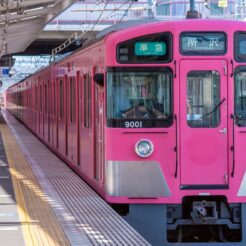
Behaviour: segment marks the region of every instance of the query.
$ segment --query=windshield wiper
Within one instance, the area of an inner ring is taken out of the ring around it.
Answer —
[[[226,99],[224,98],[219,102],[220,103],[216,105],[213,109],[213,110],[206,114],[197,119],[198,120],[200,120],[208,116],[209,115],[213,114],[223,103]]]
[[[246,120],[246,117],[235,115],[236,119],[242,120]]]

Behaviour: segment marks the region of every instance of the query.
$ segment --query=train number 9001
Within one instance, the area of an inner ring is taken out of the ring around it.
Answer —
[[[128,128],[142,128],[143,123],[141,122],[143,121],[126,121],[125,123],[125,127]]]

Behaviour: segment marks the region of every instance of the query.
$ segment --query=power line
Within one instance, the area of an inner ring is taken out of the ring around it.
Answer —
[[[79,35],[76,32],[73,38],[68,40],[56,48],[52,50],[52,57],[54,60],[54,55],[55,55],[73,43],[77,40],[81,40],[82,37],[85,36],[86,33],[93,31],[97,24],[99,23],[102,16],[105,13],[107,5],[108,5],[109,1],[110,0],[107,0],[105,3],[105,4],[94,25],[93,25],[91,29],[83,32]],[[131,6],[132,6],[133,2],[131,1],[131,3],[125,11],[126,12],[128,11]],[[131,0],[127,0],[127,1],[122,4],[118,9],[123,6]],[[120,22],[122,21],[125,16],[126,15],[123,15],[120,20]],[[117,9],[113,11],[113,14],[116,10],[117,11]]]

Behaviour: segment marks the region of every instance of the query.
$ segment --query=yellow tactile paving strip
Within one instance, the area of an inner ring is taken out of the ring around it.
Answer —
[[[87,246],[96,245],[101,246],[105,245],[120,246],[151,246],[148,242],[121,217],[77,175],[64,163],[47,148],[10,114],[2,109],[3,116],[8,124],[8,128],[14,136],[19,147],[39,181],[42,188],[49,197],[49,200],[55,214],[71,245],[76,246]],[[40,194],[40,188],[36,189],[37,186],[28,180],[23,179],[22,183],[25,183],[31,190],[35,190],[34,194],[39,197],[40,200],[46,200],[45,196]],[[29,223],[36,223],[36,219],[32,218]],[[16,173],[22,178],[25,174]]]
[[[33,173],[31,168],[22,154],[16,141],[7,125],[3,122],[0,122],[0,132],[1,132],[9,165],[18,208],[19,215],[22,229],[25,240],[25,244],[28,246],[51,246],[55,245],[60,246],[70,245],[53,212],[50,206],[46,196],[43,192]]]

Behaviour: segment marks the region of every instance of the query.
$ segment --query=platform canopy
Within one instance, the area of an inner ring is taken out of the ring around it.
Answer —
[[[29,46],[46,24],[75,2],[75,0],[0,0],[0,57],[7,54],[13,54],[22,52]]]

